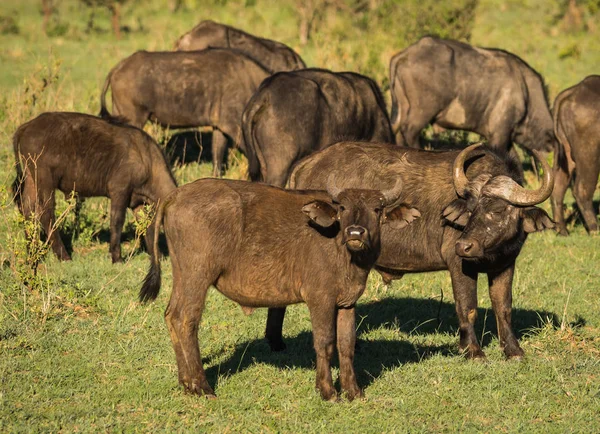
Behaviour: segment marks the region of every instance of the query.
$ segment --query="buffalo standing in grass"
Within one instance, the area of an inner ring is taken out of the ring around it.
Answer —
[[[298,54],[284,44],[279,42],[254,36],[235,28],[209,20],[202,21],[190,31],[181,36],[175,43],[175,50],[190,51],[203,50],[207,48],[227,48],[241,51],[268,69],[273,72],[296,70],[305,68],[305,64]]]
[[[337,73],[320,69],[308,69],[275,74],[264,81],[245,109],[242,120],[244,137],[246,144],[250,178],[254,181],[262,181],[269,184],[284,187],[293,163],[315,151],[322,149],[342,139],[384,142],[391,143],[393,139],[389,120],[381,92],[373,80],[359,74],[349,72]]]
[[[514,141],[530,150],[552,151],[555,144],[552,119],[549,109],[541,76],[520,58],[506,51],[474,47],[461,42],[424,36],[420,41],[392,57],[390,64],[390,81],[392,101],[392,127],[398,144],[419,147],[419,133],[427,124],[432,123],[446,128],[473,131],[487,138],[491,147],[503,151],[509,151]]]
[[[339,143],[308,157],[299,163],[291,174],[289,184],[291,188],[318,188],[324,186],[324,177],[333,174],[340,182],[340,188],[357,188],[382,189],[401,178],[404,188],[399,199],[420,210],[423,217],[401,232],[383,226],[381,237],[381,252],[375,265],[387,282],[406,273],[446,270],[450,272],[460,331],[460,348],[470,358],[485,358],[477,339],[474,328],[477,310],[477,278],[479,273],[487,273],[492,306],[496,316],[500,344],[508,358],[520,358],[523,353],[511,327],[512,285],[516,259],[528,234],[554,227],[553,222],[542,209],[534,206],[548,198],[553,188],[552,171],[542,158],[544,173],[541,188],[532,191],[521,188],[520,165],[507,156],[473,144],[463,151],[431,152],[402,147],[363,143]],[[285,348],[281,335],[284,310],[270,310],[266,335],[273,350]]]
[[[213,285],[225,295],[247,309],[259,307],[280,306],[305,302],[309,308],[317,357],[316,387],[327,401],[336,397],[330,370],[330,365],[337,339],[341,387],[349,399],[363,395],[356,382],[353,365],[355,338],[355,303],[364,291],[369,271],[378,256],[380,248],[379,237],[381,226],[403,227],[415,218],[415,212],[396,201],[401,191],[400,181],[390,191],[340,190],[329,182],[328,192],[312,191],[308,192],[288,191],[266,185],[239,181],[204,179],[182,186],[166,199],[157,216],[155,231],[163,221],[173,269],[173,290],[165,315],[176,356],[180,382],[189,391],[200,395],[215,396],[203,370],[197,334],[208,288]],[[156,247],[152,263],[140,293],[141,301],[156,299],[160,288],[160,264]]]
[[[216,177],[221,174],[228,136],[245,152],[241,128],[241,118],[244,107],[264,78],[270,75],[269,71],[239,51],[224,49],[209,49],[204,51],[184,52],[153,52],[139,51],[120,62],[107,76],[101,95],[101,116],[108,116],[105,98],[108,88],[112,88],[113,115],[124,117],[133,125],[141,128],[150,119],[170,128],[214,126],[212,146],[213,173]]]
[[[577,205],[583,216],[586,229],[590,232],[598,230],[597,218],[593,203],[593,196],[597,186],[600,169],[600,76],[595,75],[588,77],[578,84],[560,93],[555,100],[553,111],[555,132],[559,144],[555,156],[554,168],[555,172],[555,186],[552,197],[553,215],[561,234],[568,235],[565,223],[563,206],[564,196],[571,180],[573,180],[573,192]]]
[[[25,218],[29,218],[35,213],[50,241],[51,247],[60,260],[71,259],[58,233],[53,227],[55,216],[55,190],[59,189],[66,195],[74,192],[80,197],[104,196],[111,198],[110,219],[110,250],[113,262],[122,262],[120,242],[127,206],[135,211],[144,204],[155,204],[176,188],[176,184],[162,151],[151,137],[137,128],[114,121],[110,122],[87,114],[54,112],[42,114],[19,127],[14,136],[13,141],[17,171],[15,186],[17,203]],[[146,236],[148,252],[152,255],[153,226],[148,229]]]

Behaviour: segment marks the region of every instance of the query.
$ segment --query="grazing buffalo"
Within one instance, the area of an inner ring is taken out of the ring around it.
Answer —
[[[209,48],[227,48],[241,51],[271,71],[275,72],[302,69],[306,67],[299,55],[283,43],[254,36],[235,28],[209,20],[203,20],[190,31],[181,36],[176,42],[174,49],[182,51],[190,51],[203,50]]]
[[[487,273],[492,306],[496,316],[500,344],[508,358],[518,358],[524,355],[511,327],[512,284],[515,262],[528,233],[554,227],[553,222],[542,209],[534,206],[550,196],[553,184],[552,172],[544,160],[540,160],[544,170],[542,185],[538,190],[530,191],[520,186],[520,165],[507,155],[473,145],[462,151],[430,152],[409,148],[363,143],[339,143],[308,157],[299,163],[291,174],[289,185],[293,188],[318,188],[323,185],[324,176],[331,173],[340,181],[340,188],[358,188],[381,189],[401,178],[404,189],[399,199],[420,210],[423,217],[401,232],[383,226],[381,237],[381,252],[375,265],[387,282],[408,273],[448,270],[451,277],[460,330],[460,348],[470,358],[485,358],[477,340],[474,328],[477,305],[477,278],[479,273]],[[266,335],[273,350],[285,348],[281,337],[284,310],[270,310]]]
[[[564,196],[572,178],[574,183],[573,193],[578,207],[583,216],[586,229],[590,232],[598,230],[597,219],[592,200],[598,181],[600,170],[600,76],[594,75],[586,78],[580,83],[560,93],[556,99],[553,107],[555,133],[559,144],[555,156],[554,166],[555,174],[555,186],[552,197],[553,216],[556,221],[560,234],[564,235],[568,234],[565,224],[563,205]]]
[[[60,260],[71,260],[59,235],[53,226],[55,217],[55,190],[59,188],[65,195],[74,192],[80,197],[104,196],[111,198],[110,225],[110,250],[113,263],[122,261],[120,246],[121,234],[127,207],[136,211],[144,204],[153,204],[164,198],[177,187],[162,151],[150,136],[137,128],[121,123],[115,119],[109,121],[85,114],[75,113],[56,112],[42,114],[19,127],[14,135],[13,141],[17,171],[15,183],[15,195],[20,209],[26,218],[36,215],[49,239],[54,252]],[[152,226],[145,235],[148,252],[152,254]]]
[[[258,307],[281,306],[303,302],[308,305],[313,329],[314,345],[317,355],[317,373],[316,386],[325,400],[333,399],[336,395],[331,376],[330,365],[337,339],[341,387],[350,399],[363,395],[356,382],[353,365],[355,338],[355,303],[364,291],[368,274],[380,251],[379,237],[381,225],[402,228],[415,218],[416,211],[396,201],[402,189],[400,181],[389,191],[339,190],[330,179],[327,191],[288,191],[262,184],[239,181],[204,179],[182,186],[166,199],[157,216],[155,231],[163,221],[173,269],[173,290],[165,315],[177,359],[180,383],[190,392],[200,395],[215,396],[202,367],[197,334],[208,288],[213,285],[226,296],[240,304],[246,312]],[[156,246],[152,264],[140,292],[141,301],[156,299],[160,288],[160,265]]]
[[[461,42],[424,36],[420,41],[392,57],[390,64],[390,81],[392,101],[392,127],[398,144],[419,147],[419,133],[426,125],[433,122],[440,127],[473,131],[487,138],[491,147],[503,151],[509,151],[514,141],[530,150],[552,151],[555,143],[552,120],[545,93],[542,77],[519,57],[502,50],[477,48]]]
[[[336,73],[321,69],[307,69],[299,71],[279,73],[266,79],[247,105],[242,118],[243,130],[249,164],[249,173],[252,180],[284,187],[293,163],[315,151],[322,149],[342,139],[384,142],[391,143],[393,139],[389,120],[381,93],[374,81],[362,75],[350,72]]]
[[[239,51],[224,49],[209,49],[204,51],[186,52],[153,52],[139,51],[120,62],[107,76],[101,95],[101,117],[109,115],[106,108],[105,95],[110,85],[112,89],[113,115],[125,117],[133,126],[141,127],[150,119],[170,128],[214,126],[212,149],[214,176],[220,176],[227,143],[226,135],[244,152],[241,124],[241,118],[244,107],[260,84],[270,73],[260,65]]]

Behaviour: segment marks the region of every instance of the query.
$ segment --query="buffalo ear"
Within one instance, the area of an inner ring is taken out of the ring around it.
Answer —
[[[309,217],[311,221],[324,228],[329,227],[334,224],[337,220],[338,211],[334,206],[326,202],[318,200],[316,200],[307,204],[302,207],[302,211]]]
[[[388,224],[394,229],[400,229],[405,227],[417,219],[421,217],[421,213],[415,208],[412,208],[405,204],[401,204],[396,206],[384,209],[384,214],[383,223]]]
[[[527,207],[521,209],[521,216],[523,220],[523,228],[526,233],[531,233],[548,229],[553,229],[556,227],[554,222],[543,209],[536,207]]]
[[[459,226],[465,227],[471,215],[471,213],[468,208],[467,201],[463,199],[456,199],[447,206],[442,212],[442,218],[449,222]]]

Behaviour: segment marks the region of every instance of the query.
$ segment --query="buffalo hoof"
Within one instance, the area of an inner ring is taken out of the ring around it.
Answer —
[[[338,400],[338,395],[335,389],[332,389],[328,388],[326,389],[318,389],[323,400],[331,402],[337,402]]]
[[[470,345],[463,349],[462,350],[466,358],[470,360],[481,361],[486,361],[487,359],[485,354],[479,346],[471,345]]]
[[[518,346],[508,347],[508,346],[504,348],[504,353],[507,359],[508,360],[512,360],[519,361],[523,360],[524,356],[524,351],[517,345]]]
[[[184,383],[184,390],[186,393],[204,397],[209,400],[216,399],[216,395],[213,390],[210,386],[206,386],[202,387],[197,384],[193,383],[190,385]]]
[[[113,264],[119,263],[123,263],[124,262],[122,257],[117,257],[119,258],[113,258],[112,261]]]
[[[268,340],[269,345],[272,352],[280,352],[286,350],[287,347],[285,343],[282,339],[277,339],[279,340]]]
[[[346,396],[347,400],[351,402],[352,401],[356,399],[362,399],[364,398],[364,394],[363,390],[357,387],[355,390],[350,390],[346,391]]]
[[[70,255],[65,252],[66,253],[63,253],[58,256],[58,260],[61,261],[70,261],[73,259],[69,256]]]
[[[561,228],[557,230],[557,235],[562,236],[568,236],[569,234],[569,233],[565,228]]]

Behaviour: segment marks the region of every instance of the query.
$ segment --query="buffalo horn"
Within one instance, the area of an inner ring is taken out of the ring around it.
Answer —
[[[511,178],[504,176],[498,176],[488,183],[485,188],[486,194],[506,200],[508,202],[518,206],[530,206],[538,204],[544,201],[551,195],[554,184],[554,175],[548,163],[540,155],[537,151],[532,151],[536,159],[541,163],[544,173],[542,180],[542,184],[538,190],[527,190],[521,186]]]
[[[477,149],[484,144],[480,142],[471,145],[466,148],[459,153],[454,162],[453,169],[453,180],[454,186],[456,191],[459,196],[464,198],[466,196],[467,188],[469,184],[469,181],[465,174],[464,167],[466,160],[472,155],[473,151]]]
[[[389,190],[382,191],[382,195],[384,199],[385,205],[389,205],[395,202],[399,197],[402,191],[403,185],[402,181],[400,177],[398,177],[395,184],[393,188]]]

